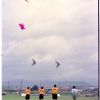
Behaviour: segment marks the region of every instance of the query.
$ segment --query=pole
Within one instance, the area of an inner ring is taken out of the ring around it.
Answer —
[[[41,83],[43,82],[40,82],[40,89],[41,87]]]
[[[66,86],[66,79],[65,81],[65,88]]]
[[[9,86],[9,80],[8,82],[8,88]]]
[[[22,87],[22,82],[21,80],[20,89],[20,95],[21,97]]]
[[[59,81],[58,89],[60,90],[60,83]]]

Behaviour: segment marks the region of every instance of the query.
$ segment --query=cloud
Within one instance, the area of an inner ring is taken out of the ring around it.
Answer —
[[[18,1],[14,0],[10,2],[8,2],[5,0],[2,5],[3,6],[2,23],[2,50],[3,54],[2,61],[2,72],[3,80],[6,80],[10,79],[10,80],[19,78],[28,79],[32,79],[29,77],[34,76],[34,79],[43,80],[49,79],[50,80],[66,80],[64,79],[73,80],[82,80],[88,82],[92,82],[92,80],[97,81],[98,79],[98,55],[98,29],[97,25],[98,21],[97,18],[98,14],[96,6],[97,6],[97,1],[95,1],[95,0],[91,2],[84,0],[79,0],[75,1],[71,0],[63,0],[63,2],[60,0],[51,1],[49,0],[45,1],[45,0],[36,1],[34,0],[30,0],[30,3],[29,3],[22,1]],[[20,31],[19,23],[24,23],[26,29],[22,31],[21,29]],[[33,57],[36,61],[36,63],[32,68],[31,66]],[[55,60],[57,60],[60,64],[60,65],[57,70]],[[26,70],[27,72],[29,74],[26,74]]]

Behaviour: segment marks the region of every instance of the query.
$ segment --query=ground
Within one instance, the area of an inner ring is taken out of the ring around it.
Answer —
[[[6,95],[2,95],[2,100],[25,100],[25,97],[17,95],[18,94],[8,94]],[[77,100],[98,100],[98,97],[78,97]],[[61,96],[57,99],[60,100],[72,100],[71,96]],[[52,100],[52,96],[50,94],[49,96],[45,96],[44,99],[45,100]],[[31,96],[30,100],[39,100],[38,96]]]

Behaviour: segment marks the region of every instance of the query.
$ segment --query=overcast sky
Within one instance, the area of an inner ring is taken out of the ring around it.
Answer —
[[[17,79],[34,80],[48,80],[65,81],[63,80],[72,81],[84,81],[94,85],[98,83],[98,0],[42,0],[29,0],[29,3],[24,0],[3,0],[2,3],[2,80],[5,81]],[[25,30],[21,30],[19,26],[19,23],[24,23],[25,25]],[[35,65],[31,67],[32,61],[33,58],[36,62],[37,63]],[[55,60],[59,62],[60,66],[56,69],[56,65]]]

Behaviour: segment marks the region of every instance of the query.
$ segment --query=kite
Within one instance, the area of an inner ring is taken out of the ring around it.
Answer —
[[[23,22],[21,25],[19,22],[19,25],[22,30],[25,29]]]
[[[33,61],[32,66],[36,64],[35,60],[33,59],[32,58]]]
[[[57,65],[56,68],[57,69],[60,64],[61,63],[59,63],[56,61],[55,61]]]
[[[28,2],[30,1],[26,0],[24,1]]]

